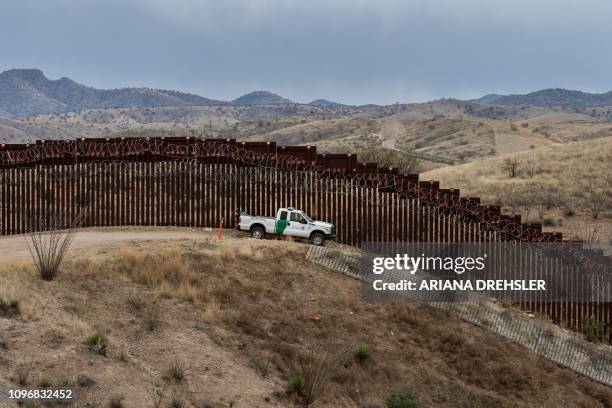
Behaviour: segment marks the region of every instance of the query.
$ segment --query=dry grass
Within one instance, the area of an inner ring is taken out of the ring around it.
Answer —
[[[166,373],[173,357],[189,363],[189,372],[174,391],[165,389],[163,405],[213,398],[227,406],[229,399],[238,401],[236,406],[252,406],[266,395],[272,406],[287,407],[291,401],[283,394],[288,379],[299,369],[304,350],[315,344],[338,344],[333,350],[347,349],[349,358],[328,371],[318,388],[320,406],[362,406],[369,402],[381,405],[397,389],[412,389],[425,407],[470,407],[475,400],[487,406],[589,406],[612,404],[612,391],[529,355],[525,350],[437,310],[417,305],[372,305],[361,302],[358,283],[315,266],[305,260],[306,245],[278,241],[231,240],[213,243],[153,243],[69,259],[60,275],[51,284],[52,294],[44,313],[38,304],[49,291],[30,269],[16,275],[0,267],[0,276],[23,290],[20,302],[35,312],[28,317],[28,329],[43,332],[53,326],[63,335],[52,350],[63,350],[73,372],[91,371],[98,387],[125,395],[125,406],[151,406],[153,380]],[[88,365],[94,355],[79,345],[86,335],[95,331],[106,334],[112,345],[130,343],[130,358],[128,364],[113,358],[96,357],[94,366]],[[139,322],[140,310],[132,310],[131,303],[159,303],[167,318],[153,336]],[[38,332],[26,332],[12,343],[29,348],[39,364],[51,358],[40,351]],[[368,360],[363,365],[351,356],[356,344],[355,333],[368,347]],[[78,336],[70,337],[77,327],[69,323],[73,318],[79,322]],[[221,363],[217,367],[210,361],[218,355]],[[322,315],[319,321],[310,319],[315,313]],[[143,294],[134,302],[135,289]],[[324,353],[314,355],[314,361],[320,361]]]
[[[561,230],[573,236],[574,228],[572,219],[592,218],[590,207],[593,201],[592,194],[598,191],[602,200],[602,209],[599,217],[602,221],[602,239],[606,241],[612,238],[609,223],[612,216],[612,172],[609,165],[612,161],[612,137],[537,149],[528,153],[522,153],[509,156],[518,162],[518,175],[513,178],[508,176],[502,165],[507,156],[477,161],[459,166],[450,166],[430,171],[421,175],[422,180],[439,180],[443,188],[452,187],[462,189],[462,194],[481,197],[484,203],[502,205],[506,212],[522,214],[528,221],[545,223],[553,230]]]
[[[186,370],[186,365],[184,361],[180,357],[176,356],[171,360],[166,373],[168,378],[181,382],[185,378]]]
[[[15,380],[17,385],[24,386],[28,385],[30,375],[32,371],[32,367],[31,363],[26,362],[22,362],[16,367],[15,372]]]
[[[435,310],[412,305],[372,306],[360,304],[354,300],[355,283],[340,285],[333,276],[315,274],[303,259],[305,246],[278,243],[269,257],[264,257],[260,243],[235,246],[226,243],[199,251],[167,251],[155,255],[124,252],[111,269],[152,288],[161,296],[179,299],[204,310],[204,318],[216,331],[219,340],[224,347],[234,347],[252,361],[255,367],[261,366],[261,356],[251,350],[271,350],[274,356],[267,371],[288,379],[302,357],[304,348],[316,341],[338,341],[350,348],[354,343],[351,334],[358,332],[366,338],[374,350],[385,350],[385,357],[371,357],[367,366],[350,361],[327,373],[331,374],[318,389],[324,404],[329,404],[336,393],[359,388],[361,393],[383,397],[394,388],[406,385],[388,380],[394,377],[413,379],[407,382],[419,395],[419,399],[432,402],[424,382],[415,379],[416,372],[429,371],[434,379],[440,380],[440,373],[433,373],[440,364],[463,378],[463,382],[469,385],[471,395],[477,394],[503,406],[516,403],[511,396],[518,392],[529,400],[541,391],[541,381],[547,380],[554,389],[555,375],[548,372],[553,365],[542,362],[535,365],[532,359],[508,359],[506,352],[497,347],[498,339],[491,335],[478,333],[480,340],[475,342],[472,336],[478,331]],[[448,397],[441,396],[437,402],[442,406],[456,400],[451,394],[463,393],[462,386],[452,380],[454,374],[441,376],[449,388]],[[367,377],[389,386],[369,387],[363,384]],[[320,322],[313,322],[309,317],[317,312],[323,316]],[[361,396],[349,393],[349,397],[359,401]],[[432,365],[422,361],[425,355]]]
[[[168,405],[169,408],[182,408],[187,406],[186,404],[185,397],[181,391],[175,388],[172,392]]]
[[[307,349],[300,357],[300,376],[303,380],[302,388],[299,391],[301,395],[301,403],[307,407],[316,403],[324,394],[335,376],[339,374],[341,367],[345,365],[348,360],[350,355],[343,344],[328,344],[322,347],[312,348]]]
[[[162,387],[153,386],[150,391],[150,397],[153,408],[160,408],[162,405],[166,396],[168,388],[169,383],[164,383]]]
[[[148,330],[153,331],[159,327],[161,323],[162,319],[161,314],[162,316],[162,309],[158,303],[152,303],[145,307],[143,318],[145,326]]]
[[[405,134],[399,141],[401,146],[414,147],[418,152],[465,161],[479,157],[495,154],[495,139],[493,130],[483,120],[459,118],[433,118],[416,121],[408,127]]]

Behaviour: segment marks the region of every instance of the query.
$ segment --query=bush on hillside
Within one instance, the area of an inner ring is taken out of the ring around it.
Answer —
[[[386,402],[387,408],[420,408],[421,405],[414,393],[406,391],[403,392],[395,393],[388,398]]]

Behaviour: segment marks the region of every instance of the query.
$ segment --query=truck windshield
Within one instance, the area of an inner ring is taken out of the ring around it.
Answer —
[[[310,223],[310,222],[314,222],[313,221],[306,213],[302,212],[303,217],[307,220],[306,221]]]

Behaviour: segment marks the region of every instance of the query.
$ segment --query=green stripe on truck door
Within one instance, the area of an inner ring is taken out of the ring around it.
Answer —
[[[277,220],[275,226],[276,226],[275,230],[275,234],[280,235],[282,235],[284,232],[287,226],[288,222],[287,220]]]

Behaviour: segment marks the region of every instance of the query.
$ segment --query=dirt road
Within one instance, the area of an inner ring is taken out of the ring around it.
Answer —
[[[188,228],[181,229],[177,228],[146,228],[141,230],[112,228],[106,229],[103,228],[99,229],[86,229],[77,232],[71,247],[72,250],[78,250],[94,248],[107,248],[116,247],[128,242],[134,241],[171,240],[184,239],[205,240],[217,237],[218,230],[196,230]],[[24,235],[0,238],[0,259],[29,257],[30,255]],[[224,230],[223,235],[223,239],[232,239],[238,236],[236,232],[232,230]]]

